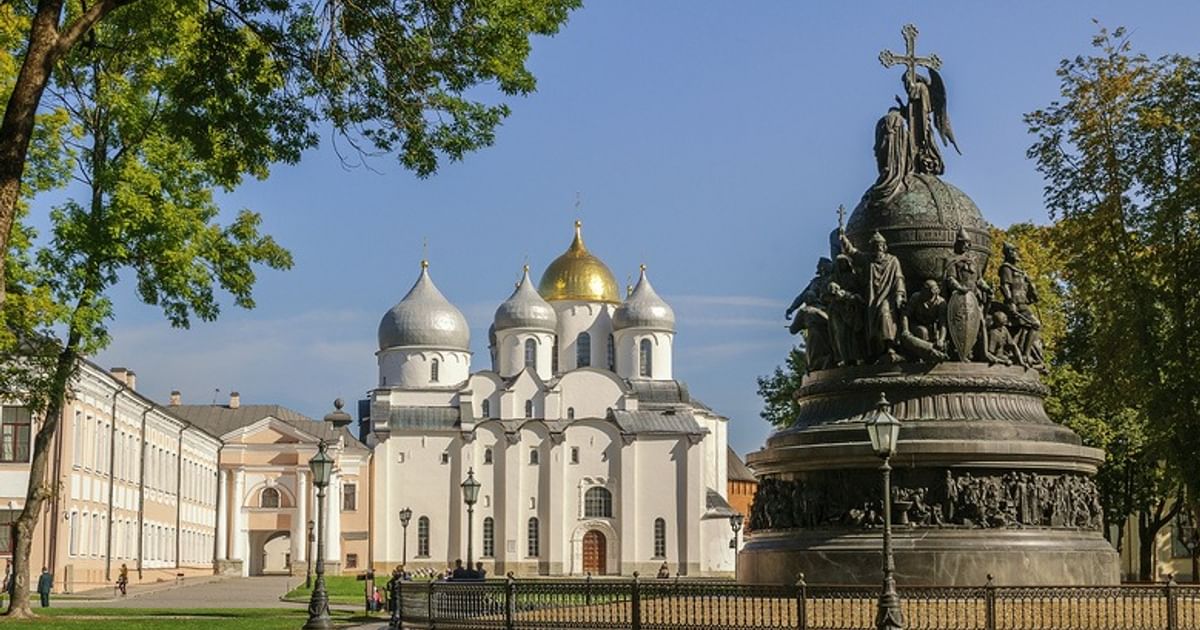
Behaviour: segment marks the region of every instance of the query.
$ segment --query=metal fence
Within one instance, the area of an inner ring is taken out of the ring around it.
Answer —
[[[391,628],[568,629],[686,630],[692,628],[742,630],[873,630],[879,587],[844,586],[771,585],[691,580],[640,580],[636,575],[630,580],[501,580],[466,582],[390,582]],[[1168,584],[1089,587],[1003,587],[990,583],[977,587],[919,587],[899,589],[908,630],[1200,630],[1200,586]]]

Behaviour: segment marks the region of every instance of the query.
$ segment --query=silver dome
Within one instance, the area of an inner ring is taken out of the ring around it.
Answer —
[[[625,301],[615,309],[612,318],[614,331],[630,328],[644,328],[674,332],[675,318],[673,310],[655,291],[647,278],[645,265],[642,265],[639,282]]]
[[[468,325],[461,311],[448,301],[432,282],[427,271],[428,263],[422,260],[422,268],[419,278],[403,299],[389,310],[381,320],[378,331],[379,349],[384,350],[394,347],[416,346],[468,351],[470,338]]]
[[[496,331],[517,328],[535,329],[552,333],[556,331],[557,317],[555,310],[533,287],[529,274],[528,266],[525,266],[523,277],[510,297],[497,308],[494,320],[494,326]]]

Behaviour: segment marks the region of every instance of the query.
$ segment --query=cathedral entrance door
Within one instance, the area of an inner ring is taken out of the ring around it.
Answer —
[[[596,575],[606,575],[607,542],[604,534],[596,530],[589,530],[583,537],[582,551],[584,572]]]

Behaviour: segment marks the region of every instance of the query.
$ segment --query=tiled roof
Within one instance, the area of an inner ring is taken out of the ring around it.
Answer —
[[[215,436],[222,436],[234,430],[252,425],[268,417],[274,418],[320,439],[335,441],[340,437],[345,439],[347,446],[365,448],[353,434],[345,427],[339,429],[323,421],[315,420],[280,405],[265,404],[244,404],[234,408],[224,405],[178,405],[166,407],[171,413]]]
[[[690,410],[681,408],[658,411],[654,410],[614,410],[611,414],[623,433],[638,434],[652,433],[669,434],[702,434],[707,431],[700,427]]]
[[[728,480],[735,481],[739,481],[758,482],[753,473],[731,447],[727,447],[727,474]]]
[[[706,495],[706,512],[705,516],[733,516],[736,512],[719,492],[711,488],[707,488]]]

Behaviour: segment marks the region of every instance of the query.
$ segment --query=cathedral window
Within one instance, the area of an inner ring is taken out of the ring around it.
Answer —
[[[580,451],[579,447],[571,447],[570,452],[570,464],[579,464],[580,458]]]
[[[484,449],[483,458],[483,464],[488,465],[493,464],[493,451],[490,447]]]
[[[428,517],[421,516],[418,521],[417,534],[418,538],[417,545],[417,556],[427,558],[430,554],[430,522]]]
[[[639,346],[639,374],[643,377],[650,377],[652,372],[652,342],[648,339],[641,339]]]
[[[666,558],[666,524],[664,518],[656,518],[654,522],[654,558]]]
[[[559,349],[558,347],[557,336],[553,342],[551,355],[552,367],[552,373],[559,373]]]
[[[591,352],[590,335],[586,331],[578,335],[576,344],[577,356],[577,368],[589,367],[591,364]]]
[[[532,418],[534,411],[534,404],[532,400],[526,400],[525,403],[525,418]]]
[[[529,455],[529,465],[536,465],[540,463],[540,453],[536,447],[530,450]]]
[[[525,340],[524,347],[524,366],[536,371],[537,367],[537,343],[535,339],[530,338]]]
[[[494,540],[494,520],[491,516],[483,519],[482,534],[482,557],[493,557],[495,549]]]
[[[590,488],[586,491],[584,499],[584,516],[587,518],[595,518],[599,517],[612,518],[612,497],[611,493],[608,489],[598,486]]]
[[[615,371],[616,367],[615,339],[613,335],[609,333],[607,340],[607,366],[609,370]]]
[[[539,542],[539,520],[535,517],[531,517],[528,522],[527,535],[527,557],[538,557],[540,545]]]
[[[439,373],[440,363],[438,359],[433,359],[430,364],[430,381],[435,383],[439,381]]]
[[[575,419],[575,409],[572,407],[568,407],[567,412],[567,419],[571,420]]]
[[[280,508],[280,495],[278,490],[274,488],[265,488],[260,495],[260,507],[265,508]]]
[[[449,452],[441,452],[441,464],[445,465],[450,463],[450,456]]]
[[[481,414],[483,418],[490,418],[490,400],[484,399],[481,404]]]
[[[342,490],[342,511],[356,511],[357,502],[356,485],[348,483],[343,485]]]

